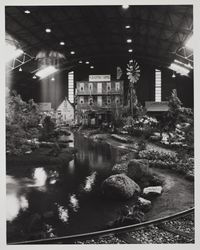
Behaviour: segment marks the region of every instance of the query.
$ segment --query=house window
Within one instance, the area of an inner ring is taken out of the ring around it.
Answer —
[[[118,104],[120,104],[120,98],[118,97],[115,98],[115,103]]]
[[[93,83],[89,83],[89,91],[92,92],[93,92]]]
[[[82,97],[80,97],[80,103],[83,104],[84,104],[84,98]]]
[[[92,105],[93,103],[93,98],[89,98],[89,105]]]
[[[80,91],[84,91],[84,83],[80,83]]]
[[[107,91],[110,91],[111,89],[111,82],[107,82]]]
[[[72,71],[68,73],[68,98],[71,103],[74,103],[74,71]]]
[[[102,96],[98,96],[97,99],[97,104],[100,106],[102,106]]]
[[[102,93],[102,83],[97,83],[97,93]]]
[[[155,102],[161,102],[161,71],[157,69],[155,71]]]
[[[109,97],[107,97],[107,105],[110,105],[111,103],[111,98]]]
[[[115,90],[118,91],[120,90],[120,82],[115,82]]]

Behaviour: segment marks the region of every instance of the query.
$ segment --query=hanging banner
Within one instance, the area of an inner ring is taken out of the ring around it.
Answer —
[[[100,82],[107,81],[111,81],[111,75],[89,75],[89,81],[94,82]]]

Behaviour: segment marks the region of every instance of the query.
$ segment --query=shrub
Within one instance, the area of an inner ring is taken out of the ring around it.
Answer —
[[[39,128],[38,126],[40,118],[39,109],[37,104],[32,100],[26,102],[22,100],[20,95],[15,92],[13,92],[11,96],[7,96],[6,101],[6,152],[17,155],[25,153],[27,151],[31,150],[32,146],[31,144],[28,144],[28,140],[32,140],[39,137]]]

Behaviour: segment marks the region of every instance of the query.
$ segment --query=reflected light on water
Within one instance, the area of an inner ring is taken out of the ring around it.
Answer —
[[[60,205],[56,203],[58,210],[58,214],[59,218],[62,222],[67,223],[69,218],[69,216],[68,209],[63,206]]]
[[[75,168],[74,159],[70,161],[68,165],[68,169],[70,174],[73,174],[75,170]]]
[[[73,209],[74,212],[77,212],[79,208],[79,202],[75,194],[74,194],[70,196],[70,205]]]
[[[14,220],[18,215],[21,208],[24,211],[28,208],[29,204],[28,205],[28,201],[25,196],[23,196],[17,197],[17,193],[8,193],[6,199],[7,206],[6,215],[6,220],[10,222]]]
[[[17,216],[20,210],[20,205],[19,200],[16,195],[17,194],[7,194],[7,206],[6,217],[7,221],[11,221],[10,222],[14,220]]]
[[[39,167],[41,168],[37,168],[34,170],[33,177],[35,182],[35,186],[44,186],[46,183],[47,177],[48,177],[46,172],[43,167]]]
[[[98,173],[94,172],[91,174],[91,175],[86,178],[86,182],[84,188],[85,191],[88,192],[92,190],[92,187],[94,183],[96,178],[96,174]]]

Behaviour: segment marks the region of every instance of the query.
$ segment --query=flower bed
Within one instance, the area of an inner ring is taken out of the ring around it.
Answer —
[[[194,159],[192,158],[179,158],[176,154],[172,154],[168,153],[160,152],[152,150],[142,150],[144,151],[140,151],[138,155],[138,158],[143,159],[148,159],[149,161],[149,165],[150,167],[165,168],[171,169],[179,173],[184,174],[187,178],[191,180],[194,179]]]

